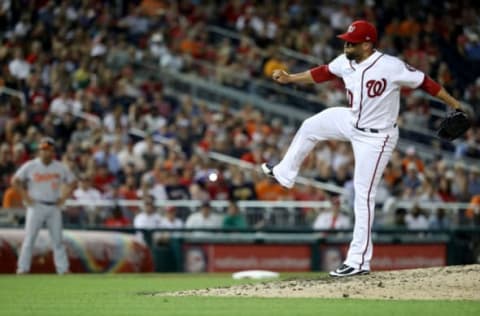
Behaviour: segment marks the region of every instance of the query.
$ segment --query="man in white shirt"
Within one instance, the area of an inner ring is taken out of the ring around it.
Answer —
[[[160,227],[163,228],[176,229],[183,228],[184,224],[182,220],[180,218],[176,217],[176,209],[174,206],[170,206],[165,209],[165,213],[160,224]]]
[[[15,50],[15,57],[9,64],[9,71],[13,77],[17,78],[18,79],[27,79],[30,74],[30,65],[24,58],[22,50],[19,48]]]
[[[156,210],[154,197],[150,195],[145,196],[143,201],[144,203],[143,211],[135,216],[134,221],[134,228],[141,229],[152,229],[159,228],[162,222],[162,218],[160,214]],[[140,240],[144,240],[142,231],[138,231],[137,236]]]
[[[134,164],[135,168],[138,170],[144,170],[145,166],[145,164],[141,156],[141,155],[134,153],[134,144],[133,142],[130,138],[127,143],[118,154],[118,159],[123,169],[124,168],[129,164]]]
[[[80,210],[71,209],[67,212],[67,216],[81,216],[81,210],[84,210],[88,218],[88,222],[91,224],[95,224],[95,218],[97,213],[98,207],[89,202],[93,202],[102,200],[102,196],[99,190],[92,186],[91,177],[85,174],[79,175],[79,180],[78,187],[73,191],[73,196],[76,200],[85,202],[85,204],[81,206]]]
[[[53,99],[50,105],[49,111],[61,117],[63,115],[68,112],[73,114],[81,111],[81,104],[77,103],[74,103],[74,101],[69,95],[69,94],[68,90],[64,89],[60,94],[60,95]]]
[[[406,214],[405,221],[408,229],[413,230],[425,230],[429,228],[429,221],[427,217],[424,213],[422,209],[417,205],[415,205],[407,215]]]
[[[153,153],[157,156],[161,157],[165,157],[165,153],[163,147],[160,145],[154,142],[153,137],[151,134],[147,134],[143,140],[136,143],[133,148],[133,154],[142,157],[142,155],[146,153],[147,152]]]
[[[188,216],[185,226],[187,228],[221,228],[222,224],[222,216],[213,213],[209,201],[204,201],[201,206],[199,211],[193,213]]]
[[[157,212],[153,196],[146,196],[144,199],[144,206],[143,211],[135,216],[134,221],[134,227],[141,229],[152,229],[160,227],[162,220],[161,215]]]
[[[171,229],[181,229],[185,226],[182,220],[176,216],[176,206],[168,206],[166,208],[160,224],[160,228]],[[153,237],[156,242],[163,243],[167,243],[173,237],[180,237],[183,232],[177,231],[172,232],[168,231],[159,232],[155,233]]]
[[[341,213],[341,207],[340,202],[338,198],[334,198],[332,201],[332,205],[331,209],[325,210],[319,213],[313,225],[313,229],[317,230],[338,229],[346,229],[351,228],[351,222],[349,217]]]

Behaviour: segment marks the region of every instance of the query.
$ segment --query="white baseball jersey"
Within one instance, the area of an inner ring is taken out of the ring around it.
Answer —
[[[53,159],[49,165],[45,165],[40,158],[35,159],[27,162],[18,169],[14,176],[22,181],[26,181],[29,196],[34,200],[48,202],[56,202],[60,197],[60,190],[59,190],[61,183],[72,183],[75,179],[73,173],[60,162]]]
[[[328,64],[329,71],[333,74],[343,79],[347,93],[347,98],[355,117],[353,124],[358,128],[365,128],[382,129],[391,128],[396,122],[399,112],[400,104],[399,100],[400,88],[403,86],[411,88],[416,88],[422,84],[425,76],[423,72],[419,71],[397,58],[377,51],[375,51],[371,56],[359,63],[346,58],[345,54],[340,55]]]

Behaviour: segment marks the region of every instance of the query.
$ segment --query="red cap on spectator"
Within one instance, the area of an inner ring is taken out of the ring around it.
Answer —
[[[359,20],[352,23],[348,28],[347,32],[337,36],[345,41],[353,43],[370,42],[375,43],[377,40],[377,31],[374,25],[364,20]]]

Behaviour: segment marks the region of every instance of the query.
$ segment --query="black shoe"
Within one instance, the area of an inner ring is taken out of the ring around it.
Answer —
[[[267,163],[263,163],[261,166],[262,172],[266,175],[270,177],[274,178],[273,170],[273,166],[272,166]]]
[[[334,271],[330,271],[329,275],[332,277],[345,277],[357,275],[365,275],[370,273],[370,271],[368,270],[362,270],[349,266],[345,264],[343,264],[335,270]]]

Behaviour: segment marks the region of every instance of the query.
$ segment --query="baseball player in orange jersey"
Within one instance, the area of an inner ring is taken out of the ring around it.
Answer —
[[[400,94],[400,87],[419,88],[436,97],[455,109],[460,109],[460,103],[428,76],[397,58],[383,53],[375,49],[377,38],[377,29],[367,21],[357,20],[350,25],[347,32],[338,36],[344,42],[344,52],[327,65],[323,65],[298,74],[290,74],[283,70],[274,70],[273,79],[280,83],[319,83],[339,77],[343,79],[350,107],[335,107],[327,109],[305,120],[297,132],[282,160],[276,165],[262,164],[261,169],[267,175],[273,177],[283,186],[288,188],[292,187],[304,159],[314,147],[317,142],[332,139],[350,141],[352,146],[356,165],[353,177],[355,194],[354,203],[355,222],[352,240],[344,263],[329,275],[336,277],[342,277],[369,273],[373,251],[372,247],[371,228],[374,217],[374,205],[376,189],[386,165],[397,143],[398,137],[398,129],[396,123],[399,112]]]
[[[75,177],[62,163],[54,159],[54,141],[50,138],[43,138],[39,145],[39,157],[23,164],[13,177],[12,183],[22,195],[23,201],[27,207],[27,211],[25,229],[26,232],[18,261],[17,273],[22,274],[30,272],[32,252],[37,235],[41,227],[46,223],[51,238],[54,255],[54,260],[57,273],[62,274],[68,272],[69,266],[65,248],[62,242],[62,224],[61,207],[69,196],[74,188]]]

